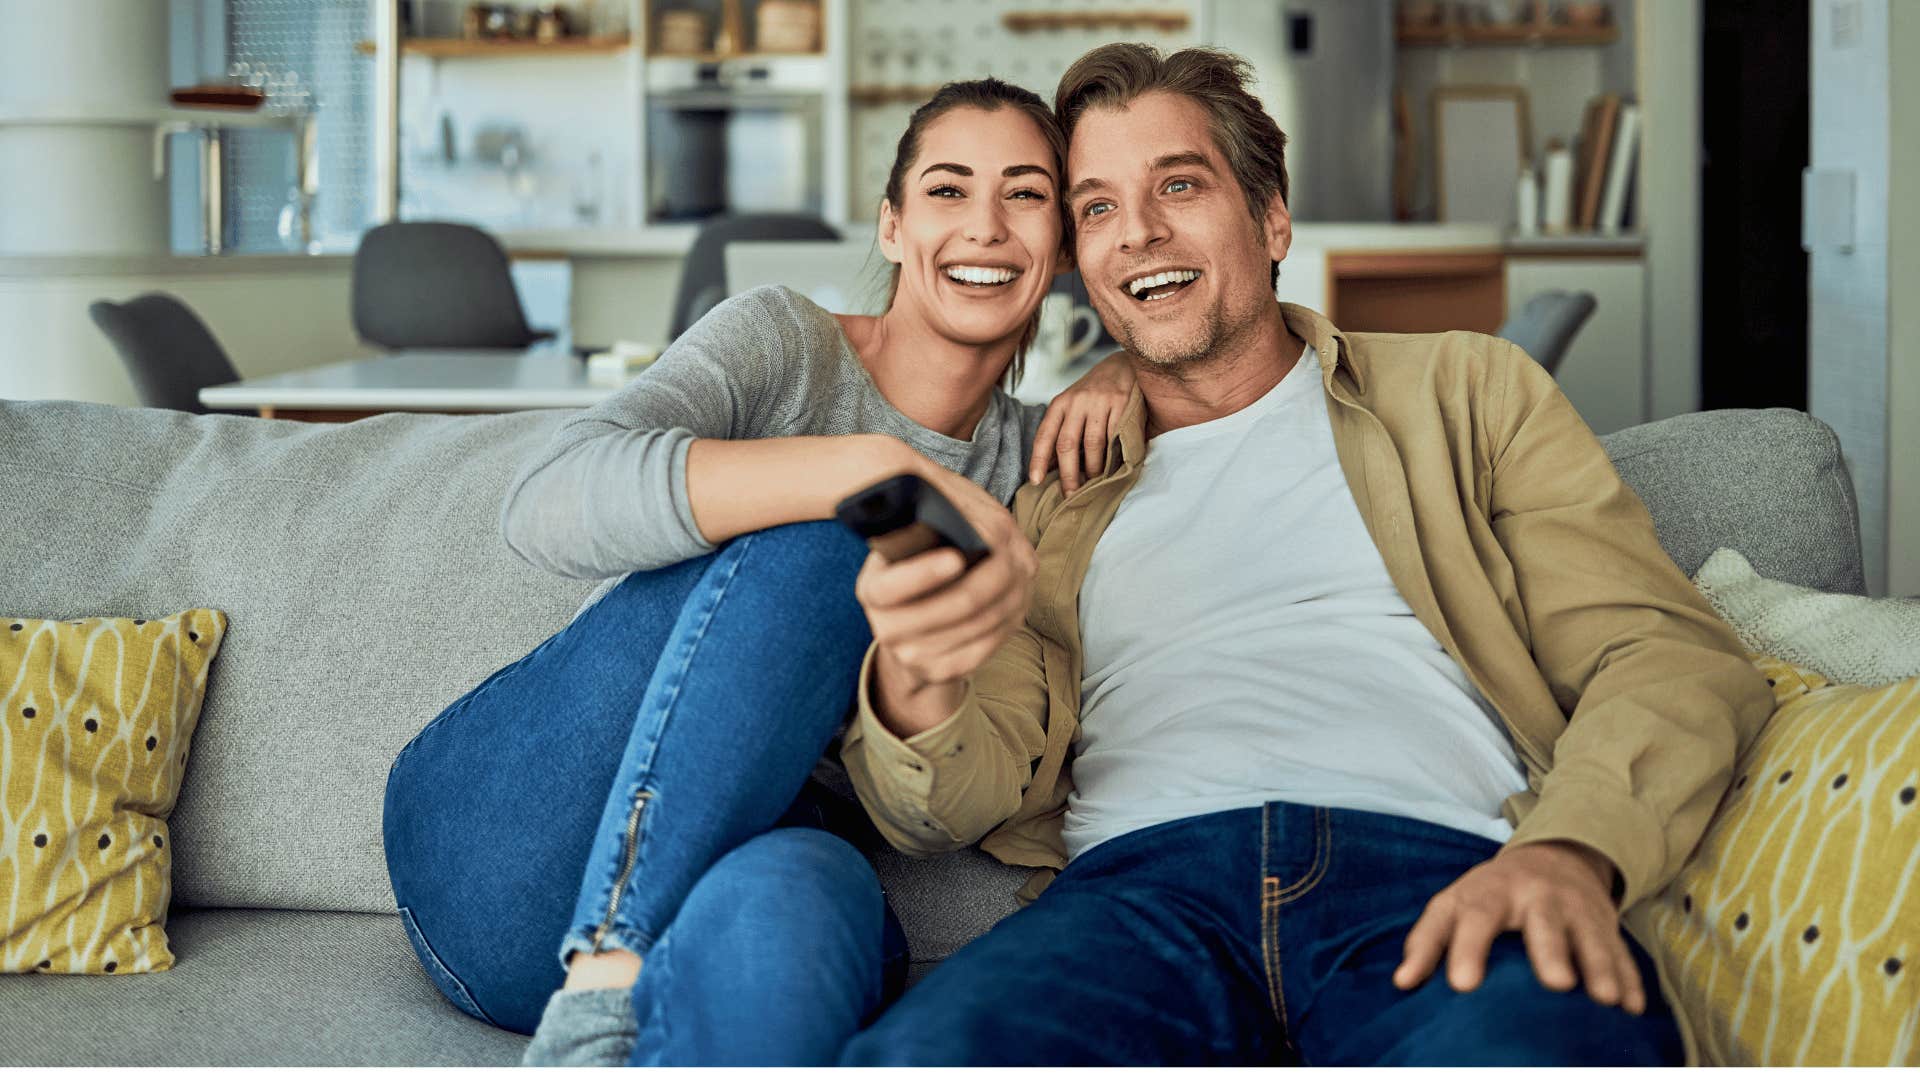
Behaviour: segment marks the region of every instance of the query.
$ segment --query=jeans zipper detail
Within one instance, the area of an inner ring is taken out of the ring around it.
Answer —
[[[599,947],[611,929],[621,903],[622,894],[637,860],[638,830],[643,812],[651,797],[651,792],[642,791],[636,798],[625,829],[625,854],[622,867],[615,880],[605,918],[593,935],[592,945],[595,952],[599,952]]]

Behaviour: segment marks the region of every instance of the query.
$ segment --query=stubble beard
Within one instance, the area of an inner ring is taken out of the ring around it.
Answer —
[[[1205,366],[1207,362],[1226,351],[1221,347],[1246,335],[1254,323],[1253,314],[1230,319],[1228,313],[1217,306],[1207,310],[1195,331],[1184,339],[1150,344],[1143,339],[1140,326],[1135,320],[1118,314],[1108,325],[1118,343],[1152,370],[1179,379]]]

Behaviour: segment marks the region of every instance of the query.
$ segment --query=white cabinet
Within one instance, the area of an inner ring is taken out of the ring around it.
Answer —
[[[1597,308],[1573,341],[1554,375],[1567,396],[1596,434],[1605,434],[1646,421],[1649,362],[1646,343],[1645,266],[1639,257],[1509,257],[1506,261],[1505,280],[1509,311],[1517,311],[1529,297],[1546,290],[1589,291],[1596,297]]]

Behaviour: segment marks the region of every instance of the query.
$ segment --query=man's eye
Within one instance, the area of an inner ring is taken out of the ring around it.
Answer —
[[[1177,193],[1184,190],[1189,189],[1193,186],[1191,182],[1186,180],[1175,180],[1169,182],[1164,189],[1167,193]]]
[[[1112,209],[1112,204],[1104,201],[1096,201],[1083,206],[1082,216],[1089,217],[1100,216]]]

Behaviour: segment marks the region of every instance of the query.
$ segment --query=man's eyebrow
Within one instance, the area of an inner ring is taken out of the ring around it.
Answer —
[[[1149,169],[1156,172],[1167,169],[1185,166],[1201,168],[1210,172],[1214,171],[1212,164],[1204,155],[1196,151],[1186,151],[1166,155],[1154,160]]]
[[[1156,172],[1179,167],[1193,167],[1203,169],[1211,173],[1215,171],[1211,162],[1206,156],[1196,151],[1184,151],[1161,156],[1150,163],[1149,171]],[[1089,177],[1073,185],[1066,199],[1071,202],[1092,191],[1111,188],[1110,184],[1105,180],[1095,177]]]
[[[975,174],[970,167],[954,163],[937,163],[927,167],[922,173],[923,177],[929,173],[936,171],[949,171],[965,177],[970,177]]]

